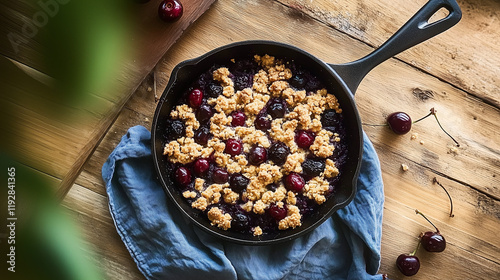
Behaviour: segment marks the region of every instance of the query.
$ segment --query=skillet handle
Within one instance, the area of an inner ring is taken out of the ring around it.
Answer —
[[[340,76],[344,81],[353,94],[354,94],[363,78],[375,67],[386,60],[409,48],[414,46],[450,28],[460,21],[462,14],[461,10],[455,0],[430,0],[388,40],[378,48],[366,56],[356,61],[344,64],[329,64]],[[445,8],[449,13],[446,17],[435,22],[429,23],[429,19],[441,8]]]

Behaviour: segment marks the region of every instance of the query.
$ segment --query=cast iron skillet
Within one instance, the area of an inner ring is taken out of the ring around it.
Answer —
[[[362,127],[354,99],[354,94],[360,82],[369,71],[382,62],[403,51],[444,31],[456,24],[461,18],[461,11],[455,0],[431,0],[421,9],[398,31],[379,48],[363,58],[353,62],[339,65],[327,64],[305,51],[293,46],[273,41],[243,41],[220,47],[197,58],[185,61],[179,64],[174,68],[167,86],[160,99],[156,109],[152,126],[152,153],[159,180],[167,195],[185,217],[204,230],[225,240],[247,245],[261,245],[272,244],[293,239],[311,231],[331,216],[334,212],[350,203],[356,194],[356,185],[362,157],[363,144]],[[198,210],[191,208],[174,185],[171,176],[172,171],[167,168],[166,159],[162,154],[165,143],[164,136],[165,123],[173,106],[191,83],[202,73],[214,65],[229,64],[230,59],[236,59],[255,54],[263,55],[267,54],[288,60],[292,60],[299,65],[307,66],[309,70],[324,82],[328,91],[337,97],[343,110],[345,125],[347,132],[348,153],[347,160],[336,195],[330,198],[321,206],[317,212],[303,221],[302,227],[279,232],[275,234],[257,237],[247,234],[223,230],[211,225],[209,220]],[[449,14],[444,18],[432,23],[428,23],[429,19],[441,8],[448,10]]]

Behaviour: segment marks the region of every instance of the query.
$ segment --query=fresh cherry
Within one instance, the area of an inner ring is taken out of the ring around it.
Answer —
[[[396,261],[396,264],[399,270],[406,276],[410,276],[415,275],[418,271],[420,267],[420,263],[419,258],[412,253],[413,254],[403,254],[399,255]]]
[[[260,146],[255,146],[253,147],[252,147],[249,153],[248,159],[250,164],[258,166],[259,165],[267,160],[267,152],[265,148]]]
[[[411,129],[412,124],[414,124],[423,120],[432,115],[434,116],[441,130],[448,136],[452,139],[457,147],[460,147],[460,145],[442,126],[437,116],[437,112],[434,108],[430,108],[430,113],[423,117],[417,120],[412,122],[410,117],[407,113],[401,112],[396,112],[392,113],[388,116],[386,120],[386,124],[390,127],[391,130],[397,134],[404,134],[408,133]],[[377,126],[384,126],[379,124],[366,124],[364,125]]]
[[[269,160],[273,161],[274,164],[279,166],[283,165],[286,161],[290,151],[287,145],[282,142],[274,142],[270,147],[268,151],[268,156]]]
[[[235,156],[241,154],[243,148],[241,140],[233,139],[229,139],[226,141],[225,152],[225,153],[230,154],[228,155]]]
[[[209,160],[205,158],[200,158],[196,160],[194,164],[194,168],[193,168],[196,175],[201,176],[207,172],[210,166]]]
[[[245,125],[246,117],[244,113],[240,111],[235,111],[230,115],[232,116],[232,120],[231,125],[234,127],[239,126],[243,126]]]
[[[213,181],[218,184],[223,184],[227,182],[228,182],[229,176],[228,171],[222,168],[216,168],[213,173],[212,178]]]
[[[290,173],[290,174],[286,176],[284,181],[285,187],[289,190],[297,192],[300,192],[303,188],[305,186],[305,182],[304,178],[300,175],[296,173]]]
[[[267,114],[261,114],[257,116],[254,122],[256,129],[260,130],[265,131],[271,128],[271,120],[268,119]]]
[[[183,14],[183,7],[179,0],[165,0],[161,2],[158,11],[159,16],[163,21],[168,22],[174,22],[180,19]]]
[[[269,208],[269,213],[272,217],[278,221],[281,220],[287,216],[287,211],[286,206],[282,207],[280,207],[274,203],[272,203]]]
[[[412,123],[411,119],[409,115],[403,112],[395,112],[390,114],[387,118],[387,123],[391,129],[391,130],[397,134],[405,134],[409,132],[411,128],[412,124]]]
[[[192,108],[197,108],[202,104],[203,98],[203,93],[200,88],[196,88],[192,90],[191,90],[188,96],[188,101],[189,103]]]
[[[435,228],[436,232],[432,232],[430,231],[423,233],[420,236],[420,242],[424,249],[430,252],[441,252],[445,250],[446,246],[446,241],[444,237],[443,237],[436,226],[421,212],[417,210],[415,210],[417,214],[421,215],[423,217]]]
[[[190,184],[192,180],[191,174],[190,170],[185,167],[181,167],[177,168],[174,174],[174,175],[176,182],[182,186],[186,186]]]
[[[314,143],[315,137],[314,133],[307,131],[303,130],[299,130],[296,134],[295,137],[295,141],[300,148],[307,149]]]

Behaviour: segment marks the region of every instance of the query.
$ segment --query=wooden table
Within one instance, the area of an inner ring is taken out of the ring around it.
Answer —
[[[500,273],[500,141],[500,4],[497,0],[458,0],[463,12],[463,20],[450,30],[387,61],[368,74],[357,91],[356,98],[362,121],[366,123],[383,123],[386,116],[395,111],[405,111],[415,119],[425,115],[433,108],[437,109],[440,122],[461,145],[457,149],[432,118],[414,125],[411,133],[399,137],[385,127],[364,126],[379,155],[383,173],[385,197],[380,273],[387,273],[391,279],[404,279],[394,264],[398,254],[413,252],[419,233],[433,228],[413,210],[419,209],[432,219],[446,238],[448,246],[443,253],[430,253],[420,250],[421,269],[414,279],[499,279]],[[128,58],[113,95],[104,99],[95,93],[96,99],[105,104],[97,109],[82,107],[70,108],[83,117],[72,120],[54,119],[37,110],[36,95],[27,84],[9,84],[10,91],[23,93],[25,97],[3,97],[2,103],[16,104],[17,111],[8,114],[15,125],[8,127],[14,135],[24,136],[24,140],[7,143],[18,152],[23,163],[50,179],[63,204],[74,216],[85,240],[94,251],[92,257],[107,279],[144,279],[117,234],[109,212],[101,174],[102,165],[128,128],[137,124],[150,128],[156,104],[154,87],[159,95],[165,87],[174,66],[184,60],[196,57],[219,46],[240,40],[259,39],[274,40],[295,45],[330,63],[349,62],[366,55],[386,40],[427,1],[385,0],[305,0],[185,1],[187,14],[173,26],[160,29],[160,22],[145,15],[158,4],[154,1],[137,9],[141,30],[149,30],[138,37],[143,43],[138,57]],[[36,52],[41,43],[34,38],[24,45],[21,52],[14,52],[8,44],[1,45],[2,61],[14,74],[21,70],[38,81],[50,81]],[[2,4],[6,29],[19,29],[23,14],[31,17],[37,9],[26,5]],[[445,192],[433,181],[435,177],[453,197],[455,218],[449,217],[450,204]],[[37,137],[26,138],[26,128]],[[409,166],[404,172],[402,164]]]

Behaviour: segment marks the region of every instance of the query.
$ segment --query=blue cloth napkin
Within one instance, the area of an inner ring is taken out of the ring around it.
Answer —
[[[245,246],[222,241],[201,230],[184,218],[167,197],[156,178],[150,147],[150,132],[142,126],[136,126],[129,129],[103,166],[102,173],[109,199],[109,208],[118,232],[138,267],[147,279],[260,279],[382,279],[381,275],[376,274],[379,268],[382,219],[384,196],[379,160],[369,138],[364,134],[364,150],[361,172],[358,182],[358,191],[353,201],[346,207],[338,211],[330,218],[316,229],[297,239],[276,245],[260,246]]]

